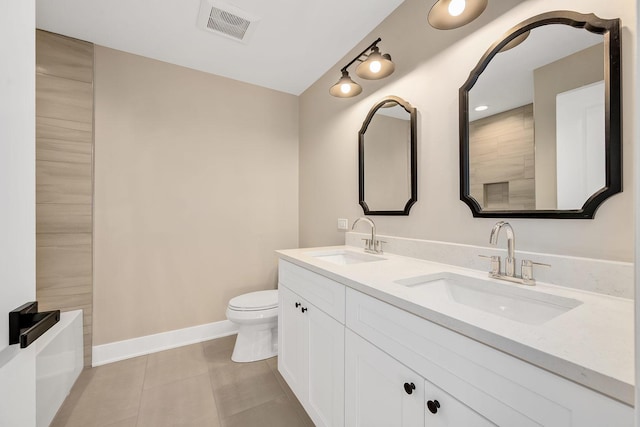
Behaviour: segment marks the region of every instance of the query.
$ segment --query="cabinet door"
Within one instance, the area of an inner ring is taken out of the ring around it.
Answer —
[[[303,303],[305,309],[304,313],[307,318],[308,326],[308,370],[309,374],[308,405],[304,405],[316,426],[339,427],[344,426],[344,326],[316,307],[306,302]]]
[[[426,403],[425,408],[426,413],[425,420],[425,427],[456,427],[460,426],[471,427],[486,427],[497,426],[461,402],[428,381],[425,379],[424,386]]]
[[[345,425],[352,427],[387,427],[392,426],[396,427],[423,426],[425,418],[424,399],[424,379],[379,349],[346,328],[345,361]]]
[[[278,370],[301,402],[307,398],[309,380],[308,375],[308,326],[306,319],[301,310],[303,300],[297,295],[284,286],[279,286],[278,343]]]

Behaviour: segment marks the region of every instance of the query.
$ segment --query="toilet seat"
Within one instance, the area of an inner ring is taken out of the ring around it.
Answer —
[[[278,307],[278,290],[266,290],[264,291],[260,291],[244,294],[233,298],[229,301],[228,308],[229,310],[238,311],[257,311],[270,310]]]

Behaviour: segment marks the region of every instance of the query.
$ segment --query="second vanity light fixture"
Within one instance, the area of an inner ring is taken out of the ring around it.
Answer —
[[[431,26],[437,29],[446,30],[458,28],[471,22],[481,15],[487,6],[488,0],[438,0],[432,7],[428,15],[428,21]]]
[[[381,54],[377,45],[382,39],[378,38],[351,61],[341,69],[342,76],[336,84],[331,87],[329,92],[333,96],[343,98],[348,98],[356,96],[362,92],[362,87],[351,79],[349,75],[348,68],[357,61],[361,62],[357,67],[355,71],[358,76],[367,80],[375,80],[384,78],[392,74],[395,69],[395,65],[391,60],[390,54]]]

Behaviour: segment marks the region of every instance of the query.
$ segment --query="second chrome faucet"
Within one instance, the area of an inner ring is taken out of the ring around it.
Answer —
[[[505,259],[505,266],[504,275],[501,271],[501,261],[499,256],[491,256],[491,269],[489,273],[490,277],[532,286],[536,284],[533,274],[533,265],[551,266],[548,264],[540,263],[529,260],[523,260],[521,266],[521,276],[516,276],[515,243],[515,233],[509,222],[500,221],[495,224],[491,231],[490,238],[490,245],[497,246],[499,234],[502,229],[505,230],[507,241],[507,256]]]

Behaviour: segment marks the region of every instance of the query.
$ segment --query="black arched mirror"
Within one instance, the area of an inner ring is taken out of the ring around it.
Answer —
[[[408,215],[412,206],[417,200],[417,184],[416,109],[407,102],[395,96],[389,96],[377,103],[369,112],[359,132],[359,202],[363,209],[365,215]]]
[[[555,11],[536,16],[516,26],[490,47],[473,70],[460,91],[460,197],[470,208],[475,217],[572,218],[591,219],[600,205],[608,198],[622,190],[620,28],[619,19],[602,19],[594,15],[567,11]]]

